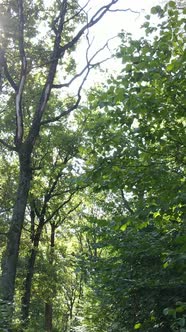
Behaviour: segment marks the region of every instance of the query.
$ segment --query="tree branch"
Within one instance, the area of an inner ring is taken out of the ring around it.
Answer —
[[[90,59],[88,59],[88,55],[87,51],[90,49],[91,45],[90,43],[88,46],[88,48],[86,52],[86,58],[87,62],[83,69],[72,78],[72,79],[65,83],[59,84],[55,84],[51,87],[57,89],[65,87],[69,87],[76,79],[82,76],[89,66],[90,68],[90,69],[95,67],[110,59],[111,58],[107,58],[100,61],[96,63],[91,63],[99,53],[105,49],[108,45],[110,41],[117,37],[118,36],[113,36],[115,37],[110,38],[101,48],[94,53]]]
[[[81,100],[81,92],[91,69],[103,63],[104,62],[109,60],[111,58],[107,58],[100,61],[96,63],[92,64],[91,63],[92,60],[102,51],[107,47],[108,47],[109,41],[117,37],[115,36],[111,38],[98,50],[93,55],[89,60],[88,57],[88,50],[90,49],[91,45],[92,44],[89,44],[86,52],[86,58],[87,62],[86,66],[82,69],[82,71],[77,74],[68,82],[63,84],[59,84],[53,85],[53,88],[56,88],[69,87],[71,83],[79,77],[81,77],[83,73],[87,70],[87,72],[82,81],[79,87],[77,94],[77,99],[74,105],[73,105],[67,110],[61,112],[58,116],[45,120],[41,122],[41,125],[44,125],[58,121],[64,116],[68,115],[69,114],[78,107],[79,104]]]
[[[4,71],[5,75],[11,86],[14,90],[16,92],[18,90],[18,86],[17,85],[14,81],[9,72],[6,60],[5,59],[4,66]]]
[[[121,194],[124,205],[127,210],[132,214],[135,212],[131,209],[131,208],[127,200],[124,195],[124,191],[122,190],[121,189]]]
[[[87,6],[90,2],[92,0],[88,0],[84,6],[83,7],[79,6],[80,8],[80,10],[75,14],[65,21],[64,24],[68,23],[70,21],[75,18],[79,16],[80,13],[84,11]],[[75,1],[73,1],[77,3],[79,2]]]
[[[82,27],[76,35],[71,41],[62,46],[61,45],[61,49],[60,56],[64,54],[64,52],[74,46],[84,33],[86,30],[93,26],[98,22],[100,21],[103,16],[107,13],[112,6],[118,2],[118,0],[113,0],[107,5],[103,6],[97,10],[97,11],[92,17],[88,23]]]
[[[60,50],[61,36],[63,31],[65,18],[67,10],[67,0],[63,0],[60,11],[58,27],[55,38],[53,50],[51,57],[51,62],[48,74],[45,85],[41,94],[41,95],[38,106],[35,112],[32,124],[27,138],[26,143],[33,147],[35,140],[39,133],[41,123],[41,119],[45,110],[46,105],[48,101],[56,72],[59,56],[59,52],[62,57],[64,54],[64,52],[60,52]]]
[[[51,63],[45,85],[42,92],[38,107],[35,112],[31,128],[27,137],[26,144],[32,149],[36,137],[38,136],[41,124],[44,124],[56,121],[61,118],[61,117],[70,113],[77,108],[80,102],[81,98],[81,91],[85,81],[86,81],[90,68],[87,68],[87,72],[78,90],[76,103],[66,111],[62,112],[60,116],[54,119],[41,122],[42,117],[47,103],[49,98],[54,79],[56,72],[58,60],[64,57],[65,52],[75,45],[79,40],[86,30],[95,25],[108,11],[112,5],[116,4],[119,0],[114,0],[110,1],[110,3],[106,5],[101,7],[92,17],[89,22],[84,25],[75,36],[72,40],[61,47],[61,37],[64,25],[67,8],[67,0],[63,0],[60,13],[60,17],[57,30],[56,28],[56,35],[54,44],[53,51],[51,58]]]
[[[68,115],[69,114],[74,110],[77,109],[78,106],[80,102],[81,98],[81,91],[88,76],[90,70],[88,67],[87,72],[80,85],[77,93],[77,99],[75,103],[75,104],[72,105],[69,109],[62,112],[57,116],[55,117],[41,122],[41,125],[44,125],[50,123],[55,122],[59,120],[64,116]]]
[[[0,49],[0,77],[1,75],[0,89],[1,91],[2,85],[2,75],[4,74],[7,79],[14,90],[17,91],[17,87],[18,88],[11,76],[8,70],[7,62],[6,61],[5,57],[5,53],[4,49]]]
[[[27,64],[26,53],[25,55],[24,44],[24,21],[23,6],[23,2],[22,0],[18,0],[18,6],[19,26],[19,52],[21,60],[21,75],[17,91],[16,98],[16,124],[17,122],[16,131],[16,136],[15,140],[16,145],[22,143],[23,133],[24,128],[23,124],[22,103],[22,96],[26,79]]]
[[[56,225],[57,226],[66,220],[67,216],[68,216],[79,207],[82,203],[83,202],[80,202],[76,205],[66,213],[66,216],[61,220],[63,221],[59,221]]]
[[[129,11],[136,14],[140,14],[140,12],[139,11],[135,11],[129,8],[125,9],[110,9],[107,11],[112,12],[125,12]]]
[[[17,151],[17,150],[14,146],[10,145],[7,143],[2,139],[0,139],[0,143],[5,146],[8,150],[13,151]]]
[[[52,213],[51,214],[47,219],[46,217],[45,224],[51,220],[59,211],[60,210],[68,203],[69,203],[71,199],[75,193],[76,192],[72,192],[69,196],[68,199],[58,206],[58,208]]]

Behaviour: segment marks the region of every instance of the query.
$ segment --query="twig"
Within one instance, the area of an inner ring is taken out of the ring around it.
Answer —
[[[140,12],[139,11],[135,11],[129,8],[125,9],[110,9],[107,11],[112,12],[125,12],[129,11],[136,14],[140,14]]]

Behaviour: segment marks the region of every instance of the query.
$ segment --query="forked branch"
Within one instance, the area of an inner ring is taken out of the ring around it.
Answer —
[[[67,110],[61,113],[59,117],[41,122],[42,117],[46,107],[51,91],[58,64],[58,60],[64,57],[65,52],[75,46],[80,39],[83,34],[91,27],[95,25],[109,10],[112,6],[118,2],[118,0],[112,0],[106,5],[97,10],[95,14],[91,18],[79,31],[71,40],[71,41],[61,46],[61,38],[64,26],[65,26],[65,21],[67,10],[67,0],[63,0],[60,13],[57,23],[57,26],[55,27],[56,33],[49,71],[46,81],[45,85],[42,92],[38,107],[36,110],[31,128],[27,139],[27,143],[31,144],[33,147],[35,139],[39,133],[40,128],[41,124],[44,124],[59,120],[62,116],[68,114],[78,107],[81,97],[81,91],[84,84],[86,80],[90,70],[90,63],[87,68],[87,72],[83,79],[81,84],[79,87],[77,95],[77,99],[74,105]]]
[[[70,107],[66,110],[64,110],[58,115],[52,118],[50,118],[41,122],[41,125],[44,125],[58,121],[64,116],[68,115],[78,107],[81,100],[81,93],[83,88],[91,69],[92,69],[109,60],[110,59],[109,57],[97,62],[93,63],[92,62],[100,52],[104,50],[107,46],[108,48],[109,41],[115,38],[116,38],[116,36],[111,38],[98,50],[89,58],[88,56],[88,52],[91,46],[91,42],[90,44],[88,40],[88,46],[86,52],[86,62],[87,62],[83,69],[72,78],[69,82],[61,84],[57,84],[53,85],[53,88],[57,89],[65,87],[69,87],[77,78],[82,77],[85,72],[86,72],[85,76],[84,76],[80,85],[79,86],[77,93],[77,98],[75,103]]]

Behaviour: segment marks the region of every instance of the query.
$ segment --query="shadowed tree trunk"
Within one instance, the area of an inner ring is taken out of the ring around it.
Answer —
[[[52,301],[48,301],[50,302],[45,303],[45,331],[48,332],[52,332],[53,324],[53,305]],[[51,230],[50,247],[50,264],[53,265],[54,260],[54,256],[55,238],[55,231],[56,227],[54,223],[52,223],[51,226]],[[53,293],[54,293],[53,295],[55,296],[55,288],[54,286]]]
[[[3,271],[0,284],[1,286],[0,319],[1,328],[6,328],[8,324],[12,317],[13,311],[13,305],[12,307],[14,293],[16,272],[17,263],[19,251],[20,238],[22,229],[27,201],[28,193],[30,188],[31,178],[30,157],[30,153],[23,147],[19,153],[20,167],[20,173],[16,201],[14,207],[11,225],[8,234],[6,251],[3,256],[2,263],[2,271]]]
[[[45,331],[48,332],[52,332],[52,324],[53,312],[53,308],[52,303],[45,303]]]
[[[37,250],[38,248],[41,235],[44,224],[44,222],[40,221],[35,235],[34,238],[33,244],[33,248],[31,249],[30,256],[28,261],[27,274],[24,286],[24,294],[22,299],[22,303],[21,312],[22,319],[23,325],[22,323],[23,329],[27,327],[28,323],[29,315],[30,301],[31,295],[31,291],[32,281],[34,273],[35,262],[37,254]]]

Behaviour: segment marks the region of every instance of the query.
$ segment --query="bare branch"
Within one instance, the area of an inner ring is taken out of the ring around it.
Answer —
[[[25,52],[24,47],[24,21],[23,6],[23,2],[22,0],[18,0],[18,5],[19,25],[19,50],[21,61],[21,75],[18,88],[17,90],[16,99],[16,120],[17,124],[16,133],[16,144],[20,144],[22,142],[23,134],[23,129],[24,131],[23,124],[22,103],[22,96],[25,83],[26,79],[27,65],[27,61]]]
[[[129,8],[125,9],[110,9],[107,11],[112,12],[125,12],[129,11],[136,14],[140,14],[140,12],[139,11],[135,11]]]
[[[88,76],[90,69],[91,68],[87,68],[87,72],[80,85],[77,93],[77,99],[75,103],[75,104],[72,105],[69,109],[62,112],[57,116],[41,122],[41,125],[44,125],[50,123],[55,122],[59,120],[64,116],[68,115],[69,114],[76,109],[77,109],[78,106],[81,100],[81,92],[85,82]]]
[[[98,50],[94,53],[90,59],[88,59],[88,52],[91,46],[91,44],[88,39],[87,35],[88,47],[86,51],[86,58],[87,62],[85,66],[82,70],[82,71],[77,74],[68,82],[63,84],[59,84],[53,85],[53,88],[56,88],[69,87],[71,83],[77,79],[77,78],[82,76],[82,75],[87,69],[87,72],[82,81],[79,87],[77,94],[77,99],[74,105],[67,110],[63,111],[57,116],[41,122],[41,125],[46,125],[46,124],[58,121],[64,116],[69,114],[78,107],[79,104],[81,100],[81,93],[82,89],[91,69],[109,60],[111,58],[107,58],[100,61],[96,63],[91,63],[92,60],[102,51],[107,47],[110,41],[117,37],[118,36],[115,36],[111,38]]]
[[[79,106],[81,99],[81,92],[89,74],[90,70],[96,66],[97,66],[104,62],[109,60],[111,58],[107,58],[97,63],[93,64],[90,65],[89,68],[84,69],[83,71],[87,70],[87,72],[82,81],[79,87],[77,94],[77,99],[75,103],[70,108],[66,110],[61,112],[58,116],[45,120],[41,122],[41,125],[44,125],[58,121],[64,116],[68,115],[69,114],[73,111]],[[56,88],[60,88],[62,87],[57,85]]]
[[[70,209],[66,214],[65,220],[67,216],[68,216],[78,208],[82,203],[82,201],[81,201],[77,204],[71,209]]]
[[[56,177],[51,185],[51,186],[44,196],[44,200],[41,210],[39,211],[36,206],[35,201],[34,202],[34,209],[38,218],[41,219],[41,218],[44,219],[44,215],[45,216],[48,203],[53,196],[52,194],[54,191],[58,182],[58,181],[60,178],[62,174],[62,171],[58,172],[58,173]]]
[[[60,84],[54,84],[53,87],[55,89],[59,89],[64,87],[68,87],[67,88],[78,78],[82,76],[87,69],[87,65],[80,71],[82,72],[80,72],[73,77],[69,82]],[[106,58],[96,63],[89,64],[90,69],[94,69],[93,68],[98,66],[103,63],[111,59],[109,56],[108,58]],[[41,123],[43,124],[46,122],[44,121]]]
[[[90,48],[92,43],[88,42],[88,47],[86,53],[86,60],[87,62],[83,69],[78,73],[75,75],[74,75],[72,79],[65,83],[59,84],[54,84],[52,87],[56,89],[62,88],[64,87],[68,87],[78,78],[82,76],[87,69],[88,67],[93,68],[105,62],[111,58],[109,57],[100,61],[96,63],[91,63],[99,53],[103,51],[107,46],[108,49],[108,45],[110,41],[118,37],[116,36],[113,37],[107,40],[107,42],[98,50],[94,53],[90,59],[88,59],[88,52]]]
[[[40,211],[40,213],[35,204],[33,199],[33,204],[36,214],[39,219],[44,217],[45,216],[48,203],[52,198],[56,196],[55,194],[55,190],[59,180],[61,177],[63,173],[63,172],[61,169],[54,178],[54,176],[50,179],[49,183],[49,187],[47,191],[44,196],[44,200],[43,205]],[[70,159],[66,156],[63,163],[65,166]]]
[[[92,17],[88,23],[83,26],[72,40],[63,46],[61,47],[61,51],[60,56],[64,54],[64,52],[74,46],[78,41],[87,29],[88,29],[93,26],[98,22],[100,21],[103,16],[107,13],[112,6],[118,2],[118,0],[113,0],[107,5],[103,6],[97,10],[97,11]]]

